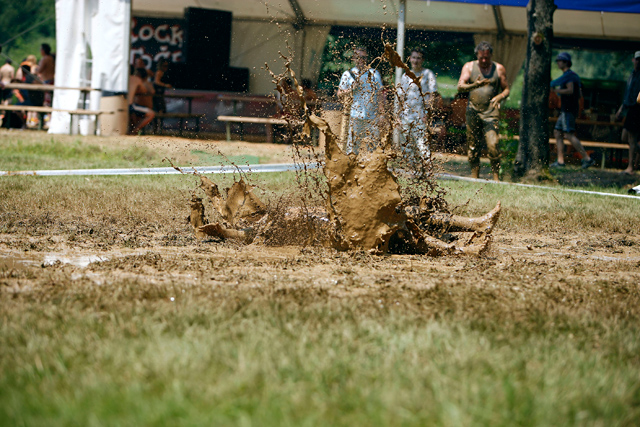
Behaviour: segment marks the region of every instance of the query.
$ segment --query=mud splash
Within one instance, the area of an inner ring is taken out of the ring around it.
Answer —
[[[251,192],[251,188],[242,178],[222,195],[215,183],[201,175],[201,188],[209,199],[215,217],[210,222],[206,219],[202,199],[194,195],[191,202],[190,222],[198,236],[207,236],[219,239],[232,239],[247,243],[283,244],[287,236],[297,244],[314,244],[331,245],[339,250],[363,250],[371,253],[382,254],[391,252],[436,255],[481,253],[488,248],[492,231],[500,215],[500,203],[490,212],[479,218],[465,218],[450,214],[434,178],[430,160],[424,158],[420,167],[411,169],[405,178],[408,183],[403,189],[389,164],[403,158],[392,144],[393,120],[383,126],[381,137],[374,151],[346,154],[340,147],[337,138],[327,122],[310,111],[305,100],[303,90],[290,66],[291,60],[283,56],[288,75],[295,90],[285,93],[279,84],[286,77],[272,73],[273,81],[283,97],[295,97],[300,115],[290,127],[302,127],[300,140],[292,140],[297,153],[298,142],[308,140],[314,127],[323,133],[325,138],[323,173],[326,180],[325,209],[295,208],[283,207],[270,209]],[[420,81],[402,61],[390,45],[386,43],[383,60],[405,69],[408,76],[420,87]],[[464,239],[451,233],[471,233],[470,237]],[[425,138],[430,139],[430,131],[426,130]],[[407,167],[398,169],[407,172]]]
[[[407,205],[402,199],[397,178],[388,168],[388,161],[392,156],[379,148],[372,153],[347,155],[339,147],[336,138],[326,121],[312,114],[308,118],[308,125],[319,128],[326,136],[324,174],[328,183],[326,210],[286,209],[284,215],[278,215],[282,210],[271,210],[252,193],[251,188],[241,179],[228,189],[224,198],[215,183],[201,174],[201,188],[207,196],[217,219],[210,223],[204,216],[205,209],[200,198],[192,197],[190,221],[196,233],[220,239],[232,239],[247,243],[281,243],[283,239],[274,239],[275,235],[306,236],[303,240],[296,238],[298,244],[330,244],[339,250],[362,250],[378,254],[391,252],[435,255],[458,254],[478,254],[487,249],[492,231],[500,215],[500,203],[490,212],[479,218],[466,218],[432,211],[426,197],[417,205]],[[453,232],[469,232],[473,235],[465,242],[448,243],[438,238]],[[446,230],[446,233],[431,234],[435,230]]]

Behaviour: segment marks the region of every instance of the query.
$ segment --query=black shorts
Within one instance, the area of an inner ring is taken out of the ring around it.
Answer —
[[[627,131],[636,135],[640,134],[640,104],[637,104],[632,107],[630,107],[627,113],[623,128],[627,130]]]
[[[129,105],[129,112],[131,115],[135,115],[138,117],[144,117],[153,110],[148,108],[134,103]]]
[[[0,101],[13,98],[12,97],[12,90],[10,89],[2,89],[0,92]]]

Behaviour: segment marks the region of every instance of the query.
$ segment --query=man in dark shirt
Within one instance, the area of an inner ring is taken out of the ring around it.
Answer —
[[[627,82],[623,102],[618,111],[616,116],[617,118],[626,117],[623,127],[622,136],[622,140],[629,144],[629,162],[628,166],[623,173],[633,174],[634,154],[638,143],[638,139],[640,135],[640,105],[637,101],[640,91],[640,51],[636,51],[633,56],[632,60],[634,67],[633,71]]]
[[[561,102],[561,112],[554,130],[557,148],[557,161],[549,166],[553,168],[564,167],[564,137],[566,137],[580,154],[582,158],[582,168],[585,169],[593,165],[594,161],[588,154],[575,134],[575,121],[579,113],[579,104],[581,91],[580,87],[581,85],[579,76],[570,69],[572,65],[571,57],[567,52],[562,52],[556,58],[556,62],[558,67],[563,73],[560,77],[552,81],[550,85],[553,90],[560,96]]]

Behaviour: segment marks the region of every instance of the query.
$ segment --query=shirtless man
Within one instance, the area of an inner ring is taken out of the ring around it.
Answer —
[[[142,80],[145,92],[144,94],[140,93],[135,95],[134,104],[136,104],[153,110],[153,96],[155,93],[154,84],[149,80],[147,70],[144,68],[137,68],[134,73]]]
[[[130,117],[134,123],[131,133],[136,134],[155,118],[155,114],[152,109],[135,103],[136,96],[145,95],[153,95],[147,89],[143,80],[139,75],[146,75],[146,70],[142,71],[137,71],[129,76],[129,85],[128,100]]]
[[[469,100],[466,114],[468,153],[472,178],[479,178],[479,164],[483,140],[487,147],[491,164],[493,179],[499,181],[500,155],[498,148],[498,129],[499,111],[501,102],[509,96],[510,91],[504,66],[492,61],[492,46],[486,42],[481,42],[474,48],[477,60],[466,63],[463,67],[458,84],[458,92],[469,92]]]
[[[40,80],[43,84],[54,84],[55,64],[54,58],[51,54],[51,46],[45,43],[41,45],[41,53],[42,57],[38,65],[37,75]]]
[[[51,48],[49,44],[43,43],[41,46],[41,59],[38,65],[37,74],[38,79],[44,84],[54,84],[55,64],[54,58],[51,54]],[[44,99],[43,106],[52,107],[52,92],[44,92]],[[50,117],[47,113],[44,118],[44,127],[46,128]]]
[[[6,59],[5,63],[0,69],[0,80],[2,87],[0,90],[0,99],[3,105],[8,105],[12,97],[12,93],[11,89],[4,89],[4,85],[10,84],[15,77],[15,71],[12,65],[11,59]]]

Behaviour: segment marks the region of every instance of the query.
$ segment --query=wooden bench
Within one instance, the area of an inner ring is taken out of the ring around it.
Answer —
[[[607,150],[629,150],[629,144],[613,143],[609,142],[589,141],[584,141],[580,140],[581,144],[586,148],[597,148],[602,150],[601,157],[601,169],[605,169],[606,157]],[[556,138],[549,138],[549,144],[556,146]],[[565,139],[564,144],[572,147],[571,142]]]
[[[97,121],[100,115],[107,114],[114,114],[114,111],[99,111],[79,109],[74,110],[56,109],[52,107],[38,106],[14,105],[0,105],[0,111],[16,111],[35,112],[41,115],[46,114],[50,114],[54,112],[62,112],[70,114],[70,135],[72,131],[73,117],[75,115],[80,115],[95,116]],[[43,120],[40,120],[40,129],[42,129],[42,124]],[[10,115],[8,115],[8,120],[10,120]],[[96,126],[96,131],[97,133],[98,126]]]
[[[230,116],[220,115],[217,119],[222,122],[226,122],[226,137],[227,141],[231,141],[231,122],[238,123],[240,126],[240,140],[243,140],[244,128],[244,123],[248,123],[265,124],[266,127],[267,143],[273,143],[273,132],[272,125],[288,125],[287,121],[283,119],[271,118],[250,117],[242,116]]]
[[[171,119],[175,118],[180,120],[179,132],[179,136],[182,136],[184,125],[185,120],[191,119],[195,119],[196,127],[196,132],[200,132],[200,120],[205,117],[205,114],[183,113],[156,113],[155,118],[155,122],[154,129],[157,133],[158,129],[161,131],[163,127],[165,119]]]
[[[601,168],[604,169],[606,161],[606,154],[607,150],[628,150],[629,147],[628,144],[594,141],[584,141],[580,140],[581,144],[586,148],[595,148],[602,149]],[[555,146],[557,141],[552,136],[549,140],[549,144]],[[571,142],[565,139],[564,145],[572,147]],[[511,137],[512,139],[519,140],[519,135],[515,135]]]

